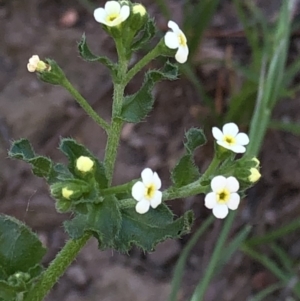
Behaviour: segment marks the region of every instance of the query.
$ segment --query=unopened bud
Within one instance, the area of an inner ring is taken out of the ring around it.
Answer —
[[[76,164],[76,168],[80,171],[84,173],[91,171],[94,165],[94,161],[88,157],[86,156],[81,156],[77,159]]]

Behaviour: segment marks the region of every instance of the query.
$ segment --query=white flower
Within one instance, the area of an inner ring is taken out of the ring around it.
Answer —
[[[110,27],[118,26],[120,24],[128,18],[130,13],[130,6],[126,5],[121,6],[119,2],[117,1],[109,1],[105,4],[104,8],[99,8],[95,9],[94,13],[94,17],[97,22],[104,24]]]
[[[176,53],[175,58],[179,63],[184,63],[188,60],[187,59],[189,52],[189,50],[187,44],[187,40],[185,34],[184,34],[176,23],[172,21],[168,21],[168,26],[172,31],[167,32],[165,35],[164,40],[167,47],[171,49],[178,49]]]
[[[219,145],[236,153],[244,153],[247,149],[243,146],[248,144],[249,140],[248,136],[244,133],[239,133],[239,131],[238,126],[234,123],[228,123],[223,126],[223,132],[218,128],[217,127],[213,127],[212,132],[213,135]]]
[[[41,72],[46,70],[50,70],[50,66],[45,63],[42,61],[40,59],[38,55],[34,55],[29,59],[29,63],[27,64],[27,68],[29,72],[34,72],[36,71]]]
[[[152,171],[150,168],[147,168],[142,171],[141,176],[142,180],[135,183],[132,188],[132,195],[134,199],[138,202],[136,206],[136,211],[141,214],[146,213],[150,208],[150,206],[155,209],[159,205],[161,204],[162,200],[162,192],[158,190],[161,188],[161,181],[157,173]]]
[[[229,211],[228,208],[232,210],[236,210],[240,202],[240,197],[237,192],[239,188],[239,183],[235,177],[230,177],[226,178],[223,176],[215,176],[211,182],[211,186],[212,192],[208,193],[205,197],[205,205],[208,209],[212,209],[214,215],[218,218],[222,219],[227,216]]]

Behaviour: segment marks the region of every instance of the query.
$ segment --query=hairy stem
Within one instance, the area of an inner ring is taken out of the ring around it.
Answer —
[[[70,239],[56,257],[51,263],[47,270],[45,270],[34,287],[27,296],[24,301],[39,301],[43,300],[51,289],[75,258],[91,236],[90,234],[86,234],[77,240]]]
[[[68,80],[66,77],[63,82],[61,84],[75,99],[79,104],[92,119],[101,127],[107,132],[111,129],[108,123],[97,114],[87,101],[73,86]]]

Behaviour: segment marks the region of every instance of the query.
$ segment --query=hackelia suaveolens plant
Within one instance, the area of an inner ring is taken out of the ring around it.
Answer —
[[[112,27],[117,26],[123,22],[129,17],[130,13],[130,7],[127,5],[122,5],[117,1],[109,1],[105,4],[104,8],[99,8],[95,9],[94,13],[94,17],[97,22],[101,23],[110,27]]]
[[[249,139],[247,134],[243,133],[239,133],[239,129],[237,125],[234,123],[228,123],[223,126],[222,131],[218,128],[217,127],[213,127],[212,132],[213,136],[216,140],[217,144],[236,153],[244,153],[246,150],[245,145],[249,144]]]
[[[138,202],[136,205],[136,211],[141,214],[146,213],[150,208],[150,206],[155,209],[159,205],[161,204],[162,200],[162,192],[158,190],[161,188],[161,181],[157,173],[152,171],[150,168],[147,168],[142,171],[141,176],[142,180],[135,183],[132,188],[132,195],[134,199]]]
[[[212,209],[214,216],[220,219],[224,218],[228,215],[229,209],[233,210],[237,209],[240,202],[240,197],[237,192],[239,189],[239,183],[236,178],[231,176],[227,178],[223,176],[215,176],[211,182],[211,186],[212,192],[208,193],[205,197],[205,205],[208,209]]]
[[[171,30],[166,33],[164,38],[165,44],[168,48],[173,49],[177,49],[177,51],[175,55],[175,59],[180,63],[185,63],[187,60],[189,52],[186,36],[185,35],[179,27],[174,21],[168,21],[168,26]]]

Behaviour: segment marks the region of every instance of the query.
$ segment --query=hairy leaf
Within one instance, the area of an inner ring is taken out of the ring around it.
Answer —
[[[194,181],[201,176],[200,175],[200,174],[197,167],[195,165],[193,158],[191,154],[186,154],[188,155],[183,156],[179,161],[172,172],[171,176],[172,180],[176,187],[180,187],[188,184]]]
[[[193,213],[190,211],[186,212],[183,216],[175,220],[173,214],[164,203],[155,209],[150,209],[147,213],[142,215],[137,213],[133,208],[121,210],[122,218],[122,222],[119,234],[115,241],[115,249],[116,249],[122,252],[128,252],[133,245],[140,247],[144,251],[152,251],[158,243],[170,238],[174,239],[180,237],[184,234],[188,233],[191,229],[191,226],[193,222]]]
[[[154,103],[154,99],[152,94],[152,90],[155,83],[164,79],[174,80],[177,78],[178,70],[177,66],[167,62],[163,70],[152,70],[146,73],[144,82],[142,86],[139,91],[132,95],[125,97],[123,104],[121,115],[120,118],[127,122],[135,123],[139,122],[145,118],[152,108]]]
[[[116,198],[113,196],[109,196],[101,203],[88,205],[88,212],[85,214],[79,214],[74,217],[71,221],[66,221],[64,224],[65,228],[68,233],[73,239],[77,239],[84,235],[85,232],[92,232],[94,236],[98,239],[100,249],[110,248],[114,246],[114,239],[118,234],[120,230],[121,222],[121,215],[118,207]]]
[[[19,221],[14,218],[1,214],[0,215],[0,265],[2,269],[8,276],[13,274],[17,272],[27,272],[31,268],[37,265],[41,260],[45,253],[45,248],[43,247],[36,234],[35,234],[25,225]]]

